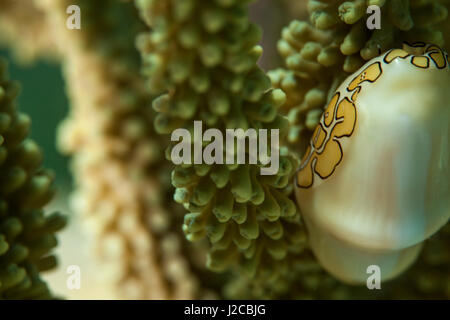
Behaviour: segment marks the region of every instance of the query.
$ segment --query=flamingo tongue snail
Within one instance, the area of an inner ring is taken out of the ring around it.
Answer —
[[[296,197],[310,236],[310,246],[324,268],[341,281],[352,284],[365,283],[368,277],[367,268],[372,264],[380,267],[382,280],[393,279],[414,262],[420,251],[423,242],[446,224],[450,216],[449,201],[449,149],[450,65],[448,55],[436,45],[417,43],[411,45],[405,44],[403,49],[393,49],[370,61],[343,82],[330,101],[314,133],[295,179]]]

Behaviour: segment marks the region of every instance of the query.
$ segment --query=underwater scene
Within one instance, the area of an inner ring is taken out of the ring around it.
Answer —
[[[450,56],[450,0],[0,0],[0,300],[430,300],[450,300]]]

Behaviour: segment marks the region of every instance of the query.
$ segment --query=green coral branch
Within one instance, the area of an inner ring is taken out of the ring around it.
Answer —
[[[216,128],[221,130],[238,128],[279,129],[282,142],[288,128],[287,120],[278,113],[277,109],[285,103],[285,94],[280,90],[271,90],[269,78],[255,64],[263,51],[257,44],[260,39],[260,30],[248,20],[247,6],[252,1],[218,0],[206,2],[197,0],[181,1],[164,0],[166,1],[136,0],[136,4],[151,30],[139,37],[137,42],[144,62],[143,73],[148,79],[148,87],[153,95],[161,95],[154,100],[153,107],[159,113],[155,120],[155,129],[161,134],[169,134],[176,128],[186,128],[192,132],[193,120],[201,120],[207,128]],[[212,244],[207,263],[211,269],[222,270],[237,263],[251,274],[264,270],[277,270],[277,264],[291,254],[302,250],[305,237],[295,204],[289,198],[291,178],[298,165],[298,160],[282,147],[279,172],[273,176],[260,176],[260,165],[205,165],[200,164],[175,166],[172,175],[172,182],[176,189],[174,198],[190,212],[185,215],[183,229],[188,239],[194,241],[206,236]],[[170,161],[170,147],[167,154]]]
[[[67,219],[57,213],[46,215],[42,209],[52,197],[54,191],[52,187],[53,175],[48,171],[41,169],[42,154],[36,143],[27,138],[30,125],[30,118],[17,110],[15,103],[19,90],[18,85],[10,81],[6,74],[6,62],[1,59],[0,64],[0,299],[45,299],[52,298],[52,294],[46,284],[40,277],[41,272],[54,268],[57,262],[51,251],[57,244],[55,233],[64,227]]]

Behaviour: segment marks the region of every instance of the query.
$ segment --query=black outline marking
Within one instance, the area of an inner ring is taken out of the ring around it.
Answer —
[[[356,101],[358,96],[361,91],[362,87],[361,89],[361,86],[358,86],[354,91],[351,97],[351,101],[356,104]],[[356,94],[356,98],[355,96]]]
[[[344,154],[340,143],[336,138],[332,138],[331,141],[333,141],[337,143],[341,152],[341,156],[339,160],[333,168],[332,172],[327,176],[326,177],[322,177],[318,171],[317,173],[315,166],[313,172],[314,172],[323,180],[324,180],[332,176],[334,173],[336,169],[342,161]],[[329,141],[327,143],[330,141],[330,139]]]
[[[354,106],[355,112],[355,120],[353,124],[351,133],[347,135],[338,136],[336,134],[333,139],[336,138],[351,137],[353,134],[355,130],[357,121],[358,121],[358,114],[356,106],[356,104],[351,102],[346,96],[347,101],[348,101]],[[333,129],[341,123],[344,123],[342,122],[340,122],[336,124],[336,125]],[[344,122],[345,120],[345,117],[342,117],[338,119],[344,118]],[[342,101],[344,101],[343,99]]]
[[[317,135],[317,139],[315,139],[315,141],[310,140],[312,141],[312,147],[313,147],[315,151],[319,149],[326,144],[327,141],[326,138],[328,134],[328,132],[322,127],[322,123],[319,122],[319,123],[316,128],[321,128],[319,129],[325,133],[325,138],[319,147],[316,147],[315,145],[317,141],[319,136],[320,136],[320,131]],[[314,139],[314,137],[311,138]]]
[[[327,105],[327,107],[324,111],[321,118],[322,121],[319,121],[319,125],[320,124],[323,122],[324,127],[329,128],[330,126],[333,122],[335,118],[336,108],[336,107],[338,104],[341,97],[341,95],[340,91],[337,91],[333,96],[330,101]],[[333,111],[332,119],[330,125],[326,125],[325,120],[325,116],[326,112],[328,109],[329,105],[333,99],[337,94],[337,100],[334,106]]]
[[[426,56],[427,55],[423,55],[417,56],[413,55],[410,60],[410,63],[414,66],[421,69],[429,69],[430,67],[430,57]],[[427,58],[427,66],[425,67],[421,67],[423,66],[418,65],[413,62],[414,58],[421,58],[423,57]]]
[[[427,43],[419,41],[420,42],[415,42],[411,44],[409,42],[405,41],[402,43],[405,44],[410,47],[415,48],[423,48],[427,46]]]
[[[429,44],[426,48],[424,54],[430,53],[437,50],[439,52],[443,52],[442,48],[441,48],[438,46],[434,44]]]
[[[318,157],[314,158],[313,157],[310,161],[312,162],[309,164],[310,169],[312,173],[312,177],[310,185],[306,186],[303,186],[298,183],[298,176],[301,170],[304,170],[306,167],[297,171],[295,175],[295,182],[298,188],[308,189],[309,188],[313,186],[314,182],[314,174],[313,161],[318,159],[316,158]],[[315,162],[314,163],[315,165]]]
[[[443,50],[439,51],[435,51],[433,50],[429,52],[427,52],[427,55],[433,62],[439,70],[445,69],[447,66],[447,65],[444,52]],[[440,68],[436,61],[431,55],[436,53],[442,55],[443,57],[444,62],[444,66]]]
[[[364,69],[363,71],[353,78],[349,85],[346,87],[347,92],[352,92],[362,85],[362,83],[366,82],[373,83],[377,81],[381,76],[383,73],[382,64],[378,61],[371,64]],[[367,70],[367,69],[376,64],[378,64],[380,68],[380,74],[373,80],[366,79],[360,82],[358,86],[351,90],[349,88],[352,82],[356,80],[357,78],[361,76],[361,74]]]
[[[399,58],[402,59],[406,60],[411,54],[402,49],[395,48],[386,53],[384,57],[383,58],[383,62],[386,64],[390,64],[395,61],[395,60]],[[388,61],[386,60],[388,55],[395,50],[401,50],[406,52],[408,54],[405,57],[397,56],[390,61]]]

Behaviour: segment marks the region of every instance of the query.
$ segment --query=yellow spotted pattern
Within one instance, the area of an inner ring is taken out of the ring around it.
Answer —
[[[450,66],[449,58],[447,53],[437,46],[423,43],[415,43],[413,44],[404,44],[404,49],[393,49],[384,54],[380,59],[366,67],[364,70],[357,74],[345,89],[351,95],[351,100],[344,96],[343,92],[337,91],[327,106],[322,116],[319,124],[316,128],[306,152],[302,160],[296,179],[297,186],[301,188],[310,188],[314,183],[315,175],[317,175],[322,179],[327,179],[333,174],[344,156],[340,141],[341,139],[351,137],[355,130],[357,119],[357,98],[363,91],[363,84],[366,83],[364,90],[369,90],[371,85],[377,81],[383,75],[383,69],[397,59],[409,60],[413,66],[424,69],[443,69]]]

